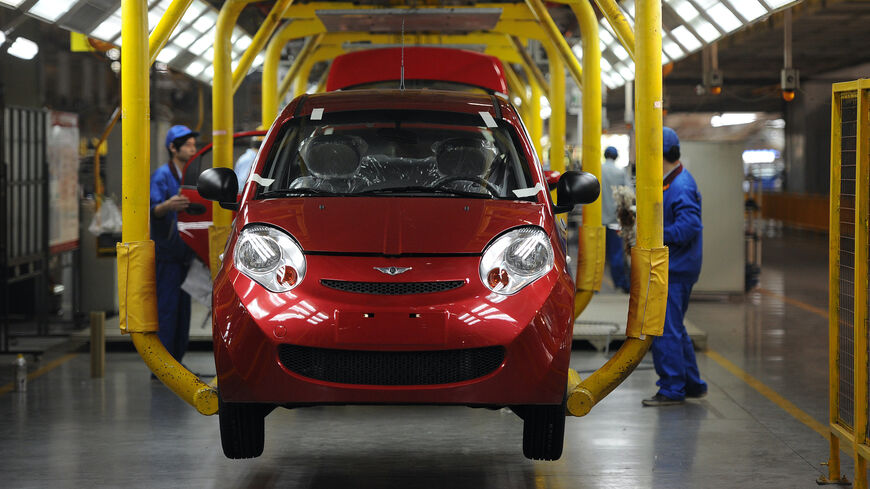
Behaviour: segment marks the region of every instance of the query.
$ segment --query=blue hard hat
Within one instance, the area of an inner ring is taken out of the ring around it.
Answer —
[[[186,126],[182,125],[176,125],[171,127],[167,133],[165,141],[165,145],[168,149],[172,142],[177,140],[177,139],[189,137],[198,137],[199,133],[193,131]]]
[[[680,145],[679,139],[675,131],[668,127],[663,127],[663,153],[667,154],[674,146],[679,147]]]
[[[618,156],[618,152],[616,148],[612,146],[608,146],[604,151],[604,157],[607,159],[616,159]]]

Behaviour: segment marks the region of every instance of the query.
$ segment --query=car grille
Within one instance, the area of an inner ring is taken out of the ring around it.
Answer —
[[[449,281],[407,282],[368,282],[346,281],[323,279],[320,282],[325,286],[334,289],[348,292],[379,295],[398,295],[421,294],[440,292],[457,288],[462,286],[465,282],[461,280]]]
[[[279,348],[279,359],[288,370],[305,377],[323,381],[348,384],[371,385],[430,385],[456,383],[481,377],[494,371],[502,364],[505,354],[504,348],[500,346],[457,350],[392,352],[326,349],[283,344]]]

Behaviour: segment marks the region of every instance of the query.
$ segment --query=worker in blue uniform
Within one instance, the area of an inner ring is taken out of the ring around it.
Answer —
[[[602,182],[601,189],[602,211],[602,221],[606,230],[605,248],[606,252],[606,260],[610,267],[610,274],[616,288],[625,292],[629,292],[630,286],[629,276],[626,264],[623,242],[620,236],[620,226],[617,216],[616,202],[613,193],[618,186],[631,186],[625,170],[617,167],[615,161],[618,157],[618,151],[612,146],[608,146],[604,152],[605,162],[602,166]]]
[[[156,284],[159,330],[158,335],[169,353],[180,363],[187,349],[189,338],[191,307],[190,296],[181,289],[193,257],[193,252],[181,239],[177,226],[177,213],[186,210],[190,200],[179,193],[184,165],[196,152],[196,141],[197,133],[182,125],[177,125],[170,128],[166,136],[165,143],[170,158],[169,162],[161,166],[152,174],[150,182],[150,233],[156,249]]]
[[[663,240],[669,251],[668,297],[663,335],[654,338],[652,346],[654,365],[659,378],[657,383],[659,390],[653,397],[642,401],[643,406],[662,406],[684,403],[686,398],[702,398],[707,392],[707,385],[700,377],[692,344],[683,322],[692,288],[700,275],[702,260],[702,239],[701,196],[694,179],[680,162],[680,146],[677,134],[671,128],[663,127]]]

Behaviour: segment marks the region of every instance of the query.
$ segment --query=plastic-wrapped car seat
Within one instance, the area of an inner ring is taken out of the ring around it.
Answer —
[[[437,169],[442,181],[449,182],[451,188],[467,191],[479,192],[481,185],[473,182],[475,178],[484,179],[489,175],[491,165],[496,156],[496,150],[493,145],[483,139],[463,138],[454,138],[437,143],[435,148]],[[469,177],[467,179],[458,177]]]
[[[365,149],[365,142],[360,138],[352,136],[337,134],[311,136],[302,143],[299,153],[308,175],[296,179],[292,184],[291,188],[312,188],[335,192],[349,192],[359,185],[354,181],[361,163],[361,155]]]

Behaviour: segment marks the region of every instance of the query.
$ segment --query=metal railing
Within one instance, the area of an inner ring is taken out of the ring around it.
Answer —
[[[855,488],[867,488],[867,462],[870,457],[868,410],[868,258],[868,194],[870,190],[870,86],[870,80],[861,80],[834,84],[832,91],[831,146],[831,181],[829,235],[829,328],[830,447],[829,474],[819,482],[842,483],[846,478],[840,474],[839,450],[841,441],[855,460]]]

